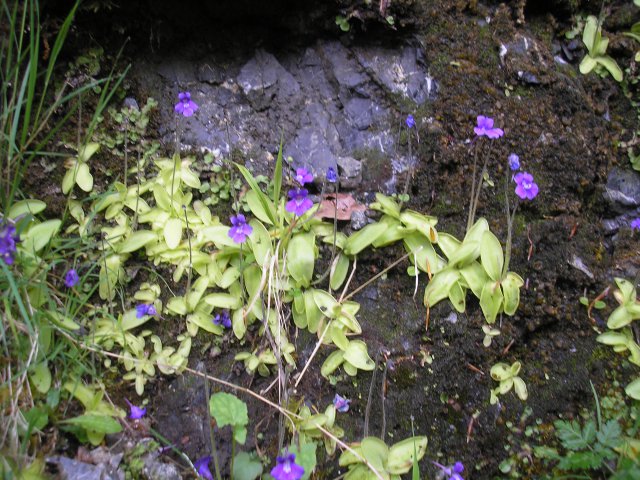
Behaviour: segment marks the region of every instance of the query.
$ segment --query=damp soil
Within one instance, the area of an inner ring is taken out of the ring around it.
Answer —
[[[499,318],[500,334],[489,349],[482,346],[484,320],[477,301],[469,296],[465,313],[458,314],[444,301],[427,313],[421,301],[427,279],[406,276],[406,261],[356,294],[363,339],[376,363],[375,372],[360,372],[356,378],[341,377],[333,384],[320,376],[320,365],[329,352],[322,349],[298,387],[289,391],[291,397],[323,410],[337,392],[352,399],[350,412],[337,418],[346,431],[344,441],[357,441],[365,434],[382,436],[389,445],[414,433],[426,435],[430,441],[420,470],[429,476],[435,473],[429,459],[449,463],[460,459],[467,467],[467,479],[500,478],[500,462],[551,440],[549,433],[533,439],[524,435],[525,424],[550,425],[557,417],[572,418],[593,405],[590,382],[602,393],[614,379],[626,385],[632,372],[607,348],[595,342],[596,329],[604,329],[605,313],[591,321],[579,301],[582,294],[594,299],[616,277],[638,270],[638,241],[625,230],[614,241],[605,235],[601,220],[610,213],[602,195],[608,172],[615,165],[628,168],[627,155],[615,147],[635,125],[636,115],[619,86],[609,78],[579,75],[576,67],[584,51],[575,51],[572,59],[555,60],[567,43],[561,34],[569,28],[566,2],[554,2],[544,10],[470,2],[426,1],[397,3],[398,26],[394,31],[378,20],[355,20],[352,31],[338,36],[327,20],[355,5],[354,1],[317,9],[316,29],[308,27],[306,13],[279,1],[273,10],[291,13],[279,39],[271,28],[268,35],[251,24],[243,26],[252,36],[217,36],[208,29],[205,42],[186,37],[184,28],[173,32],[170,12],[158,6],[148,20],[115,22],[114,28],[133,34],[124,55],[135,64],[152,57],[156,63],[184,52],[185,63],[227,52],[219,61],[234,64],[237,53],[248,58],[261,47],[279,59],[322,41],[334,41],[344,46],[412,45],[418,49],[428,72],[438,83],[438,95],[419,105],[390,94],[380,103],[400,119],[410,111],[418,121],[420,142],[413,146],[416,162],[412,175],[399,176],[399,190],[409,180],[410,208],[439,217],[438,229],[462,237],[466,223],[476,146],[469,142],[476,115],[489,115],[506,131],[502,140],[480,146],[479,158],[490,155],[488,170],[495,186],[481,191],[478,214],[487,218],[494,233],[504,241],[504,158],[517,151],[526,169],[534,174],[541,190],[536,200],[521,204],[515,220],[511,269],[526,279],[516,316]],[[151,426],[193,459],[209,452],[209,420],[206,391],[220,387],[187,374],[177,377],[159,377],[146,388]],[[274,378],[251,377],[233,357],[259,339],[255,336],[241,346],[227,335],[214,350],[210,338],[195,337],[189,367],[264,394],[266,398],[278,403],[277,388],[268,389]],[[279,416],[254,398],[248,397],[250,424],[246,447],[276,457]],[[530,396],[525,404],[509,392],[498,405],[489,405],[489,390],[495,386],[488,373],[493,363],[521,361]],[[364,180],[350,192],[364,201],[378,187],[385,188],[394,169],[383,155],[361,155],[348,151],[363,162]],[[363,284],[405,253],[394,247],[361,255],[351,289]],[[191,87],[172,77],[170,85],[148,84],[140,70],[127,82],[139,102],[159,92]],[[153,119],[154,134],[171,151],[171,105]],[[317,338],[305,332],[293,333],[299,366],[306,362]],[[36,179],[50,177],[35,166],[32,194],[38,197],[61,198],[54,188]],[[335,478],[340,472],[336,458],[320,454],[316,478]],[[215,430],[223,470],[227,468],[230,452],[229,432]],[[541,462],[518,463],[519,478],[539,478],[545,471]],[[100,155],[101,169],[116,172],[122,160]],[[96,37],[114,49],[113,31],[103,27]],[[614,31],[611,45],[615,52],[626,52],[626,42]],[[162,334],[169,339],[183,331],[177,319]],[[255,168],[269,173],[270,160],[256,156]],[[274,139],[261,146],[277,146],[278,124],[270,124]],[[76,35],[87,39],[90,22],[84,21]],[[285,119],[291,135],[297,126],[290,111]],[[184,148],[198,154],[197,136]],[[406,138],[397,137],[398,148],[406,148]],[[501,46],[508,46],[508,53],[501,57]],[[586,269],[575,268],[577,258]]]

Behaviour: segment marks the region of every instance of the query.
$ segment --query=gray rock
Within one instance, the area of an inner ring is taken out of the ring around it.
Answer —
[[[143,477],[149,480],[181,480],[182,478],[180,472],[175,464],[163,462],[158,459],[158,453],[151,453],[144,457],[143,456],[144,467],[142,473]]]
[[[297,133],[293,141],[286,149],[286,155],[293,157],[295,166],[305,167],[312,173],[317,181],[321,182],[325,175],[329,167],[331,167],[338,171],[336,158],[333,152],[337,137],[337,133],[331,125],[326,124],[326,129],[323,129],[322,122],[318,122],[315,127],[310,126],[300,129]]]
[[[139,110],[139,106],[137,101],[132,97],[126,97],[123,102],[123,107],[135,110]]]
[[[640,205],[640,174],[630,169],[622,169],[615,167],[609,173],[604,193],[604,197],[611,205],[615,210],[620,212],[626,210],[624,207],[636,207]]]
[[[438,88],[436,83],[418,63],[416,48],[407,46],[402,49],[400,56],[394,49],[363,47],[355,49],[356,56],[365,71],[373,78],[376,83],[392,93],[399,94],[412,100],[417,104],[421,104],[428,100],[436,98]]]
[[[108,466],[103,464],[101,465],[95,465],[60,456],[47,458],[47,462],[56,465],[59,473],[57,478],[64,480],[120,480],[124,479],[124,473],[120,472],[112,474],[108,473]]]
[[[322,45],[321,49],[323,57],[330,63],[333,75],[335,80],[340,86],[353,91],[366,82],[368,78],[362,71],[361,66],[352,60],[350,51],[337,41],[332,41]]]
[[[358,187],[362,182],[362,163],[359,161],[351,157],[338,157],[337,160],[339,179],[341,187],[347,189],[352,189]]]
[[[253,58],[248,61],[242,68],[237,78],[237,82],[253,107],[259,111],[267,109],[278,94],[280,102],[289,101],[300,92],[300,87],[295,79],[278,61],[273,55],[263,50],[258,50]]]
[[[202,63],[198,68],[197,73],[197,77],[198,81],[207,83],[213,85],[219,85],[223,83],[225,79],[225,75],[222,69],[213,63]]]
[[[345,112],[355,127],[359,130],[367,130],[371,125],[373,120],[372,111],[373,103],[371,100],[360,98],[353,98],[345,105]]]
[[[352,230],[356,231],[361,229],[365,227],[368,223],[368,218],[364,211],[353,211],[351,215],[351,222],[350,222]]]

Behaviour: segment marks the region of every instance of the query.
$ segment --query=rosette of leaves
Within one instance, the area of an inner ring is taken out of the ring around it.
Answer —
[[[608,71],[616,81],[621,82],[623,78],[622,71],[613,58],[605,54],[610,40],[602,36],[600,21],[594,16],[590,14],[587,18],[583,32],[582,40],[587,48],[588,52],[583,59],[579,67],[581,73],[586,74],[594,70],[601,72]]]
[[[415,462],[419,461],[425,455],[427,444],[427,437],[421,436],[414,436],[401,441],[389,447],[383,441],[376,437],[366,437],[360,442],[349,444],[352,451],[346,449],[339,458],[339,466],[349,468],[344,479],[376,480],[381,477],[392,480],[400,480],[402,474],[409,472]]]
[[[524,401],[528,398],[528,392],[525,382],[518,376],[522,367],[520,362],[518,360],[511,365],[501,362],[496,364],[491,368],[490,373],[492,379],[499,382],[498,388],[491,390],[490,402],[492,405],[498,402],[498,395],[503,395],[507,393],[513,388],[517,396]]]
[[[448,259],[446,267],[436,273],[430,281],[425,290],[424,301],[426,306],[431,307],[447,297],[458,312],[464,312],[466,307],[466,294],[469,289],[478,298],[485,318],[489,324],[494,323],[498,314],[503,312],[510,316],[514,315],[519,304],[520,294],[519,289],[525,283],[517,273],[506,271],[504,255],[500,242],[490,230],[486,219],[481,218],[469,229],[462,243],[450,234],[439,233],[437,245]]]
[[[100,149],[100,143],[91,142],[79,148],[77,156],[68,158],[65,162],[65,167],[67,170],[63,178],[62,185],[62,191],[66,196],[73,188],[77,184],[79,188],[85,192],[91,192],[93,188],[93,178],[88,165],[88,160]]]
[[[122,425],[115,419],[126,417],[124,411],[104,401],[104,388],[99,385],[84,385],[78,380],[68,380],[62,387],[81,403],[84,409],[84,414],[61,421],[62,428],[73,433],[82,442],[88,441],[95,446],[99,445],[107,434],[117,433],[122,430]]]
[[[634,320],[640,319],[640,304],[637,300],[636,295],[636,289],[632,283],[622,278],[614,278],[618,288],[613,294],[619,305],[611,314],[607,321],[607,326],[610,330],[601,334],[597,337],[597,341],[604,344],[612,346],[615,352],[621,353],[629,351],[629,361],[637,366],[640,366],[640,347],[637,343],[634,337],[631,325]],[[626,394],[635,399],[640,401],[640,376],[630,383],[625,389]]]
[[[336,417],[336,409],[334,405],[330,403],[323,413],[312,414],[310,409],[306,405],[301,407],[299,413],[300,419],[295,420],[297,431],[300,437],[300,443],[304,444],[309,443],[313,440],[323,440],[327,454],[332,456],[335,451],[337,445],[336,438],[339,439],[344,436],[344,430],[335,423]],[[333,437],[326,435],[319,427],[329,432]]]

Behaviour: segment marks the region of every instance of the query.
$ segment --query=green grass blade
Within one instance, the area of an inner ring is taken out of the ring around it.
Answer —
[[[273,225],[277,225],[277,214],[275,208],[273,204],[267,196],[263,193],[254,177],[251,173],[245,166],[238,164],[234,162],[234,163],[249,185],[251,189],[255,192],[267,215],[273,224]]]

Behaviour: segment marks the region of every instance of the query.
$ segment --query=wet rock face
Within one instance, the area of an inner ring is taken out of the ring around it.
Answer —
[[[258,161],[257,170],[269,171],[268,161],[276,154],[282,133],[285,143],[285,156],[292,158],[292,167],[307,167],[321,184],[328,168],[332,167],[341,174],[342,186],[349,189],[359,186],[370,157],[383,155],[401,170],[412,164],[407,153],[396,148],[404,118],[398,115],[399,103],[410,112],[437,96],[437,83],[429,74],[415,47],[406,45],[395,48],[371,46],[346,46],[338,40],[319,40],[312,45],[285,53],[276,53],[263,49],[257,49],[230,60],[209,55],[195,65],[183,57],[163,57],[154,62],[143,59],[135,62],[134,78],[145,92],[160,100],[164,140],[170,146],[179,137],[182,150],[217,152],[221,156],[228,156],[230,151],[237,151],[247,162]],[[177,119],[173,108],[178,92],[188,90],[200,108],[194,117]],[[390,179],[380,177],[372,188],[378,188]]]

